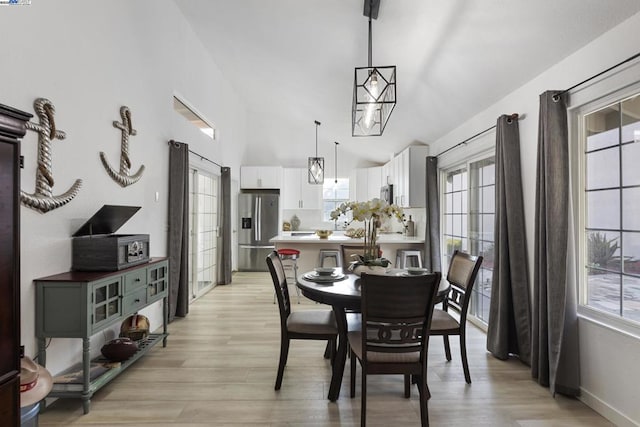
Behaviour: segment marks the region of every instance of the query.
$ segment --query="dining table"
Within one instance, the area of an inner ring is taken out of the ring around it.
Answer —
[[[361,308],[361,300],[360,279],[358,275],[350,273],[345,274],[339,266],[330,274],[319,275],[316,271],[305,272],[297,277],[297,285],[304,296],[316,302],[326,304],[331,306],[335,315],[339,337],[337,350],[332,369],[332,376],[328,396],[329,401],[335,402],[339,397],[348,348],[347,343],[347,333],[348,329],[347,312],[359,312]],[[449,283],[444,279],[440,282],[436,299],[436,303],[444,300],[450,288]],[[391,269],[383,274],[393,276],[410,274],[406,269]]]

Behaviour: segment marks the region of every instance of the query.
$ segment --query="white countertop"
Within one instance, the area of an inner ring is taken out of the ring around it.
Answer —
[[[363,240],[362,238],[350,238],[340,233],[333,234],[325,239],[321,239],[316,235],[302,235],[292,236],[290,232],[283,232],[283,233],[268,240],[273,243],[288,243],[311,244],[362,244]],[[393,244],[424,243],[424,237],[409,237],[396,233],[390,234],[380,234],[377,240],[378,244]]]

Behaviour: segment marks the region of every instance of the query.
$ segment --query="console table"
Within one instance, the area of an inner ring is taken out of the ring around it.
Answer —
[[[168,258],[152,258],[148,263],[117,271],[99,272],[72,271],[42,278],[35,279],[36,291],[36,334],[38,341],[38,362],[46,367],[46,338],[81,338],[83,342],[83,355],[82,359],[83,383],[80,390],[70,390],[65,384],[54,384],[49,397],[72,398],[79,398],[83,400],[83,409],[85,414],[89,412],[91,397],[95,392],[114,378],[161,341],[166,348],[168,308]],[[138,343],[139,350],[129,359],[121,363],[120,367],[112,368],[92,381],[89,374],[91,365],[90,350],[90,342],[91,336],[115,324],[119,324],[128,316],[161,299],[163,300],[163,320],[162,333],[153,333],[145,340]]]

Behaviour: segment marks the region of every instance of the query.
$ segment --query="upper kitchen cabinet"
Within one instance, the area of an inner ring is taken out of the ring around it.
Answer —
[[[368,168],[358,168],[352,171],[350,178],[350,199],[361,202],[380,197],[380,192],[382,184],[382,167],[372,167]]]
[[[392,162],[393,166],[393,199],[395,204],[405,208],[426,206],[425,192],[426,178],[426,158],[429,153],[429,146],[410,146],[395,156]]]
[[[278,166],[241,166],[240,177],[240,185],[242,189],[280,189],[282,185],[282,174],[283,168]]]
[[[323,186],[321,185],[308,183],[308,170],[305,168],[284,168],[283,171],[282,197],[283,209],[290,209],[294,210],[299,209],[322,209],[322,194]]]

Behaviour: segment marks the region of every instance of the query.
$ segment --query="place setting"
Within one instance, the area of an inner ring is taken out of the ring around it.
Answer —
[[[320,283],[325,283],[330,284],[334,282],[342,280],[346,278],[346,275],[335,268],[327,267],[315,267],[314,270],[303,274],[303,278],[310,281]]]

